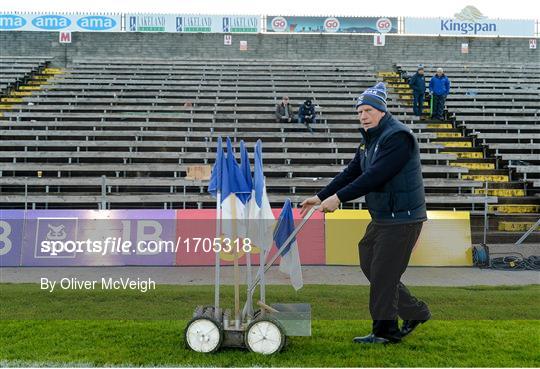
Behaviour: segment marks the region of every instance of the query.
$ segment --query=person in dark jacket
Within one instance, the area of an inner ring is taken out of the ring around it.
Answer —
[[[288,123],[292,122],[293,117],[293,113],[292,108],[289,103],[289,98],[286,96],[284,96],[281,103],[276,105],[275,115],[276,117],[276,122],[287,123],[288,121]]]
[[[419,65],[416,73],[413,75],[409,81],[409,84],[412,90],[413,94],[413,108],[414,114],[422,119],[423,106],[424,102],[424,96],[426,89],[424,73],[424,69],[422,65]]]
[[[302,123],[305,124],[309,131],[312,132],[312,128],[310,127],[310,123],[316,124],[316,113],[315,108],[312,102],[311,98],[307,98],[304,103],[300,105],[298,113],[298,123]]]
[[[362,126],[360,144],[353,159],[344,170],[316,195],[301,202],[301,215],[305,214],[312,206],[319,205],[322,212],[333,212],[343,203],[365,196],[366,203],[372,219],[363,238],[358,244],[361,269],[370,282],[370,296],[369,307],[373,322],[371,335],[352,339],[357,343],[396,343],[409,334],[419,325],[430,319],[431,314],[426,304],[414,297],[400,280],[408,264],[413,248],[419,237],[423,223],[427,218],[419,148],[416,138],[410,129],[396,119],[387,111],[386,100],[386,88],[382,82],[367,90],[357,99],[357,111]],[[397,317],[401,317],[404,321],[400,330]]]
[[[442,120],[443,118],[444,108],[446,99],[450,91],[450,82],[448,78],[444,73],[443,68],[437,68],[436,75],[432,77],[429,84],[429,88],[430,92],[433,96],[433,113],[432,115],[434,119]]]

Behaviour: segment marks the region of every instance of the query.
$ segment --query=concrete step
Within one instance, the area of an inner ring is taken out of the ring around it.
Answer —
[[[536,214],[540,212],[540,204],[530,203],[526,203],[516,204],[517,203],[509,204],[500,204],[488,205],[488,211],[492,213],[517,214]]]
[[[493,244],[514,243],[521,238],[524,232],[510,232],[500,231],[489,231],[487,235],[487,244]],[[527,243],[540,245],[540,231],[534,231],[527,239]],[[483,231],[473,231],[471,234],[473,243],[479,243],[483,242]]]
[[[500,231],[513,232],[522,232],[520,233],[526,232],[533,227],[533,225],[537,222],[527,222],[505,221],[501,221],[498,225],[498,230]],[[540,230],[540,226],[536,226],[535,230]]]

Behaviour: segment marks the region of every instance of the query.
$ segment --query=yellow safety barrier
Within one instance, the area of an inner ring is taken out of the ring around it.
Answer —
[[[468,141],[441,141],[439,142],[434,142],[432,143],[439,144],[440,144],[446,147],[450,147],[450,148],[454,147],[459,148],[472,148],[472,143]]]
[[[483,159],[484,157],[483,152],[455,152],[445,151],[441,151],[441,154],[454,154],[460,159],[464,158],[467,159]]]
[[[33,86],[23,85],[25,86],[20,86],[18,89],[22,91],[36,91],[41,89],[40,86]]]
[[[524,232],[530,229],[535,223],[533,222],[517,222],[501,221],[498,225],[498,230],[500,231],[515,232]],[[540,230],[540,226],[539,225],[536,229],[536,230]]]
[[[459,132],[440,132],[436,134],[437,136],[437,138],[459,138],[463,137],[461,133]]]
[[[487,192],[488,196],[510,197],[521,197],[526,195],[526,194],[525,190],[521,189],[488,189]],[[473,189],[475,194],[480,194],[485,195],[486,193],[486,189],[482,188]]]
[[[448,123],[429,123],[428,125],[427,123],[427,128],[438,129],[451,129],[453,128],[452,124]]]
[[[381,77],[397,77],[400,75],[396,72],[390,71],[380,71],[379,73],[378,71],[378,76]]]
[[[506,175],[474,175],[464,174],[463,176],[462,174],[462,179],[467,180],[479,181],[486,182],[509,182],[509,177]]]
[[[4,102],[19,103],[23,101],[23,99],[21,98],[17,98],[5,97],[0,99],[0,102]]]
[[[10,94],[10,96],[31,96],[32,94],[31,92],[23,91],[12,91]]]
[[[495,165],[492,163],[465,163],[451,162],[449,166],[462,167],[474,170],[491,170],[495,169]]]
[[[45,68],[42,73],[43,74],[58,74],[63,73],[63,70],[59,68]]]
[[[428,221],[424,223],[420,237],[413,252],[410,265],[421,266],[472,266],[470,213],[465,211],[428,211]],[[370,221],[370,216],[367,210],[340,210],[325,215],[326,265],[359,265],[358,243],[363,236]]]
[[[532,204],[499,204],[497,205],[488,205],[488,211],[493,213],[494,212],[511,214],[532,213],[536,213],[540,212],[540,205]]]
[[[0,104],[0,110],[11,110],[13,107],[13,105],[4,104]]]

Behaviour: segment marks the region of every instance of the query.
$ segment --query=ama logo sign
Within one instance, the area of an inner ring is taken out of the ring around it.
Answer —
[[[59,30],[67,28],[71,25],[71,20],[66,17],[58,15],[45,15],[34,18],[31,23],[37,28],[44,30]]]
[[[0,14],[0,30],[14,30],[19,29],[25,26],[27,22],[24,18],[17,15],[9,14]]]
[[[115,27],[117,23],[115,19],[109,17],[103,16],[85,16],[87,17],[80,18],[77,22],[77,24],[81,29],[91,31],[104,31],[109,30]]]

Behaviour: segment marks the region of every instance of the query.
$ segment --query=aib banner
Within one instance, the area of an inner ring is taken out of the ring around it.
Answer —
[[[92,32],[117,32],[121,31],[121,15],[83,14],[61,14],[47,13],[37,14],[0,13],[0,31],[69,31]]]
[[[96,266],[119,265],[174,265],[176,254],[173,243],[176,233],[176,213],[172,210],[117,210],[105,211],[83,210],[48,210],[12,211],[0,210],[0,266]]]
[[[404,20],[404,33],[409,34],[422,34],[476,36],[534,36],[535,24],[535,20],[517,20],[491,19],[484,15],[475,6],[467,6],[451,18],[410,18],[406,17]]]
[[[233,250],[241,257],[247,252],[253,253],[254,261],[258,259],[259,249],[247,238],[238,238],[216,237],[216,209],[176,210],[129,209],[131,210],[0,210],[0,267],[27,266],[117,266],[139,265],[144,266],[203,265],[213,265],[215,258],[215,252],[219,252],[224,264],[231,264]],[[307,264],[324,264],[324,216],[318,212],[306,224],[302,234],[298,236],[300,251],[303,262]],[[299,210],[295,209],[295,220],[300,220]],[[279,217],[279,209],[274,209],[275,217]],[[241,258],[240,262],[244,263],[246,258]]]
[[[259,16],[229,16],[209,15],[155,14],[126,14],[125,23],[126,32],[161,32],[206,33],[257,33],[261,31]]]
[[[397,33],[397,27],[398,23],[396,17],[387,18],[367,17],[311,17],[307,16],[303,17],[291,16],[267,16],[267,32],[313,33]]]

